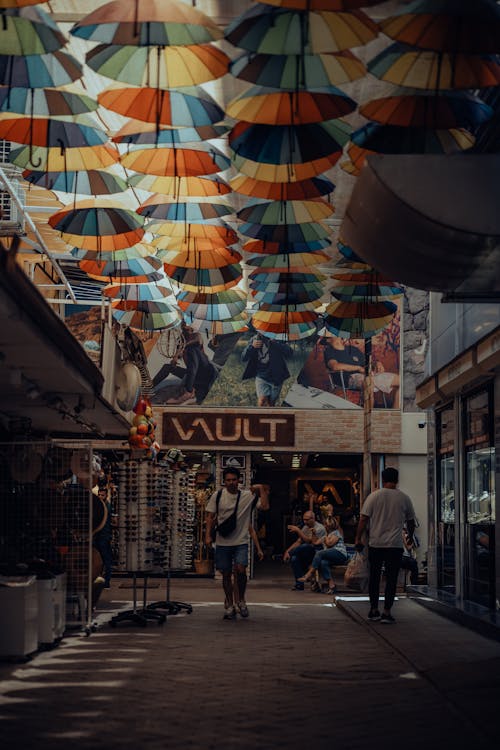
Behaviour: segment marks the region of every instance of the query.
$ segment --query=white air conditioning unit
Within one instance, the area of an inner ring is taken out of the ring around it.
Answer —
[[[0,236],[7,236],[25,232],[25,218],[23,208],[25,204],[24,190],[19,179],[21,170],[9,162],[9,155],[11,148],[10,142],[0,140],[0,166],[1,170],[0,183]],[[14,196],[18,199],[22,207],[19,206]]]

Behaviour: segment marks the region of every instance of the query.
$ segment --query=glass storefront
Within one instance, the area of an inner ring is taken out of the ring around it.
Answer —
[[[455,443],[454,439],[455,431],[455,407],[451,405],[437,413],[437,457],[439,482],[438,487],[438,528],[437,551],[438,585],[441,590],[454,594],[456,589],[455,580],[455,487],[456,483],[455,470]]]
[[[465,517],[465,598],[488,607],[494,606],[495,598],[495,541],[494,537],[495,525],[495,452],[493,440],[493,415],[492,393],[490,389],[484,389],[464,399],[464,417]]]

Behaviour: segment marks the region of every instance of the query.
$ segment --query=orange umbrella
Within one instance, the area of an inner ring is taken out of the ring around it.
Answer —
[[[143,224],[144,220],[133,211],[104,202],[100,204],[93,201],[81,201],[50,216],[48,221],[51,226],[60,232],[63,240],[77,247],[93,250],[117,250],[134,245],[140,241],[144,234]]]
[[[356,102],[339,89],[331,87],[324,91],[318,92],[299,90],[285,90],[256,86],[251,88],[231,101],[226,108],[226,114],[235,119],[255,123],[274,125],[284,125],[293,124],[298,125],[334,119],[350,114],[356,107]]]
[[[138,174],[130,176],[129,181],[130,186],[150,192],[159,193],[177,198],[192,197],[211,197],[219,195],[226,195],[232,191],[227,182],[218,176],[214,176],[208,175],[203,177],[193,176],[158,176],[146,174]]]
[[[150,221],[147,226],[148,230],[158,235],[165,235],[172,238],[181,238],[186,241],[190,238],[204,238],[216,240],[221,240],[223,244],[233,244],[238,242],[239,238],[236,232],[228,225],[223,223],[219,225],[195,224],[192,223],[185,225],[173,222]]]
[[[114,88],[104,91],[98,95],[98,103],[105,108],[127,117],[162,125],[171,125],[181,127],[187,126],[194,127],[213,124],[222,120],[224,116],[224,112],[207,92],[194,87],[187,90],[192,93],[183,93],[179,91],[169,91],[148,87],[142,88]]]
[[[121,157],[121,164],[128,169],[150,175],[174,177],[181,176],[197,176],[215,173],[227,169],[230,164],[229,159],[213,149],[206,151],[199,149],[165,148],[156,148],[136,149]]]
[[[347,49],[341,52],[312,55],[299,54],[295,55],[259,54],[249,57],[247,53],[235,60],[230,66],[230,73],[237,78],[256,84],[265,86],[269,85],[278,88],[311,90],[333,85],[338,85],[350,82],[366,76],[366,69],[364,63]]]
[[[254,179],[242,174],[240,174],[230,180],[230,184],[234,192],[237,192],[249,196],[271,200],[303,200],[318,197],[332,193],[335,188],[334,184],[329,180],[324,178],[312,178],[296,182],[288,182],[272,183]]]
[[[165,265],[166,270],[174,266],[179,266],[198,269],[207,268],[220,268],[227,265],[238,263],[242,257],[240,253],[227,248],[216,248],[214,249],[195,252],[191,251],[159,250],[156,257],[162,261]]]
[[[319,240],[311,242],[298,242],[300,243],[270,241],[258,239],[253,239],[245,242],[241,248],[248,253],[255,253],[263,255],[287,254],[317,252],[332,244],[328,239]]]
[[[131,119],[110,139],[116,143],[128,143],[140,145],[164,145],[171,146],[189,142],[197,142],[222,137],[230,128],[223,124],[176,128],[165,126],[158,128],[156,124],[139,120]]]
[[[98,146],[93,146],[78,148],[51,148],[23,146],[10,152],[9,161],[21,167],[31,169],[36,166],[39,171],[50,172],[82,171],[105,169],[118,161],[119,155],[117,149],[109,144]]]
[[[109,140],[103,130],[78,123],[49,117],[29,117],[15,116],[0,121],[0,138],[11,142],[27,144],[49,148],[91,147],[104,144]]]
[[[184,289],[188,291],[205,292],[216,292],[236,286],[242,277],[242,270],[240,264],[232,264],[219,268],[198,269],[175,266],[165,266],[165,270],[170,278],[176,282]]]
[[[148,283],[165,278],[163,274],[160,270],[162,265],[161,262],[153,258],[148,259],[137,259],[129,261],[114,262],[100,261],[80,261],[78,265],[88,275],[92,278],[104,281],[111,283],[115,282],[132,283],[137,284],[143,282]]]
[[[151,244],[157,250],[174,250],[180,252],[200,252],[208,250],[220,249],[224,249],[228,243],[225,243],[222,238],[218,237],[214,238],[204,237],[189,237],[185,239],[181,237],[159,236],[154,239]]]
[[[151,46],[183,45],[200,44],[222,38],[222,33],[218,26],[204,13],[181,2],[166,2],[161,0],[114,0],[101,6],[77,22],[70,31],[74,35],[92,41],[99,41],[108,44]]]
[[[259,255],[247,258],[245,262],[250,266],[258,267],[262,270],[270,269],[275,272],[286,273],[299,273],[304,272],[305,268],[315,265],[329,263],[331,260],[327,254],[321,251],[307,253],[298,253],[290,254],[284,253],[266,256]]]

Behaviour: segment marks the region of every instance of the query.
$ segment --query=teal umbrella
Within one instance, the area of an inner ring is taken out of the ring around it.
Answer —
[[[36,116],[51,117],[72,116],[96,110],[98,105],[96,100],[88,96],[63,90],[57,90],[53,88],[36,88],[16,87],[0,85],[0,111]]]
[[[0,54],[0,84],[8,87],[31,88],[56,87],[67,85],[81,78],[83,73],[83,66],[72,56],[61,50],[50,53],[38,55],[34,54],[23,56]]]
[[[246,53],[237,58],[230,66],[230,71],[232,75],[240,79],[262,86],[267,86],[284,89],[312,89],[347,83],[363,77],[366,73],[366,69],[362,61],[347,49],[338,53],[282,55],[274,54],[252,54]]]
[[[3,55],[40,55],[58,50],[66,44],[67,40],[53,19],[47,13],[36,6],[17,8],[5,8],[1,9],[0,32],[0,49]]]
[[[123,179],[109,172],[102,170],[84,170],[60,172],[49,172],[25,170],[23,174],[24,179],[34,185],[50,190],[74,194],[89,195],[107,195],[121,193],[127,190],[128,185]]]

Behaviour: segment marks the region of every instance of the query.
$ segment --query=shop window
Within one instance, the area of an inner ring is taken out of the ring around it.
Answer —
[[[437,458],[439,482],[438,487],[438,541],[437,550],[438,572],[438,584],[439,588],[450,593],[455,593],[455,485],[456,481],[455,472],[455,409],[453,404],[437,413]]]

